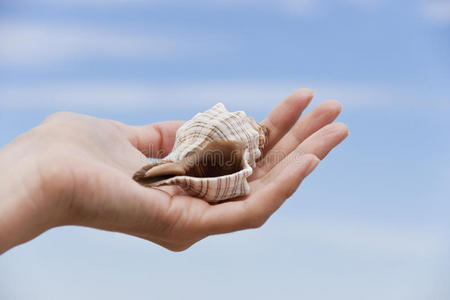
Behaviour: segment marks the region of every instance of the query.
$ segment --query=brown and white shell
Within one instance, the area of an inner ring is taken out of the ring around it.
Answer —
[[[248,194],[250,189],[247,179],[252,173],[257,161],[261,157],[263,149],[267,141],[268,129],[251,118],[247,117],[244,111],[228,112],[222,103],[219,103],[205,112],[196,114],[193,118],[182,125],[177,132],[174,146],[172,152],[161,160],[145,166],[134,174],[133,179],[145,186],[154,187],[165,185],[176,185],[180,187],[190,195],[212,202],[229,199]]]

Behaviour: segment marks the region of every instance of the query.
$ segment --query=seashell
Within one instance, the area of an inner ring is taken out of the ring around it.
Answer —
[[[247,179],[252,173],[257,161],[262,155],[262,150],[267,143],[268,129],[251,118],[247,117],[244,111],[228,112],[221,102],[205,112],[196,114],[193,118],[182,125],[177,131],[174,146],[172,152],[161,160],[145,166],[134,174],[133,179],[142,185],[150,187],[155,187],[165,185],[177,185],[190,195],[203,199],[209,202],[214,202],[246,195],[251,191]]]

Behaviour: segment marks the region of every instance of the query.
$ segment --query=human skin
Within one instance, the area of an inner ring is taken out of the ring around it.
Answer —
[[[131,126],[116,121],[65,112],[50,115],[42,124],[17,138],[0,151],[0,253],[30,240],[51,228],[67,225],[78,225],[125,233],[146,239],[173,251],[183,251],[206,236],[260,227],[297,189],[305,177],[309,175],[323,158],[348,135],[348,128],[342,123],[333,123],[341,110],[341,105],[335,100],[325,101],[300,118],[302,113],[313,97],[313,91],[301,88],[278,104],[262,123],[270,130],[269,143],[264,150],[264,157],[258,164],[249,180],[251,193],[245,197],[213,205],[185,194],[176,187],[146,188],[132,180],[133,173],[148,163],[148,157],[159,157],[169,153],[173,145],[176,131],[183,121],[172,121],[140,126]]]

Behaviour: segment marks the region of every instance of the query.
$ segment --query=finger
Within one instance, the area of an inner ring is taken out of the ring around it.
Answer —
[[[258,178],[265,174],[294,149],[309,136],[321,128],[334,121],[340,113],[342,109],[341,104],[335,100],[329,100],[321,103],[315,108],[300,119],[296,123],[292,128],[266,155],[264,159],[260,163],[258,171],[254,174],[253,178]]]
[[[302,143],[297,147],[301,153],[310,153],[316,155],[320,160],[324,159],[329,152],[336,146],[344,140],[348,135],[348,129],[346,125],[342,123],[334,123],[326,126],[322,128],[309,137]]]
[[[275,107],[266,119],[261,123],[268,128],[269,134],[269,139],[267,145],[264,150],[266,154],[288,131],[295,123],[303,111],[313,98],[313,91],[308,89],[299,89],[293,93]]]
[[[292,195],[306,176],[313,171],[319,162],[319,159],[313,155],[302,155],[294,159],[294,153],[288,157],[278,166],[271,171],[271,175],[267,177],[265,181],[255,182],[251,187],[251,195],[248,199],[241,201],[232,201],[209,207],[205,212],[201,219],[203,228],[210,234],[216,234],[230,232],[250,228],[254,228],[262,226],[269,216],[288,198]]]
[[[141,152],[148,157],[161,158],[169,154],[175,141],[176,132],[180,126],[185,122],[181,121],[167,121],[141,126],[133,126],[122,124],[122,125],[125,130],[130,141],[133,145],[136,148]]]

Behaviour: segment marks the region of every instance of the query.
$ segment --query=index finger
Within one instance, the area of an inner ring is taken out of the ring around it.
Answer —
[[[125,130],[127,136],[132,145],[146,156],[154,158],[162,158],[168,155],[172,149],[174,144],[177,130],[185,121],[166,121],[142,126],[133,126],[124,124],[120,124]]]

